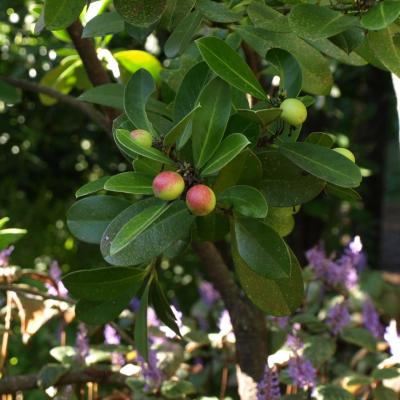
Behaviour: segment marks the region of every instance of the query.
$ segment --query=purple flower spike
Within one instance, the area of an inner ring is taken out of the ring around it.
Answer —
[[[56,285],[56,288],[55,286],[50,284],[46,284],[47,289],[49,294],[51,295],[64,297],[68,297],[68,291],[61,280],[62,272],[61,268],[60,268],[58,263],[55,259],[51,264],[50,266],[49,273],[49,277],[53,280]]]
[[[288,365],[288,373],[293,382],[293,384],[303,389],[312,388],[316,386],[316,371],[311,362],[302,356],[296,355],[290,359]]]
[[[106,344],[115,345],[119,345],[121,342],[121,338],[117,331],[112,325],[108,324],[106,324],[103,331],[105,342]]]
[[[1,251],[0,252],[0,267],[7,267],[9,264],[9,259],[11,255],[14,250],[14,246],[11,246]]]
[[[86,358],[88,357],[89,353],[89,342],[87,329],[83,323],[80,323],[78,327],[78,331],[75,344],[76,354],[77,361],[83,364],[87,363],[86,362]]]
[[[270,369],[267,362],[266,363],[263,376],[261,380],[257,386],[257,400],[281,400],[281,393],[279,385],[279,380],[276,368]]]
[[[157,389],[159,389],[161,385],[164,378],[163,372],[158,368],[157,361],[157,355],[154,350],[150,350],[148,357],[148,363],[146,363],[144,359],[139,354],[136,359],[136,360],[141,367],[143,376],[145,383],[144,391],[147,392]]]
[[[336,335],[340,333],[350,322],[351,318],[349,312],[347,303],[348,302],[344,301],[336,304],[328,310],[327,318],[327,322],[330,327],[333,334]]]
[[[206,281],[202,281],[199,286],[199,293],[202,300],[205,304],[206,306],[211,307],[214,303],[220,299],[220,295],[219,295],[218,291],[215,290],[212,284]]]
[[[379,319],[379,315],[371,299],[367,299],[367,301],[363,304],[362,313],[362,317],[364,326],[372,333],[372,335],[378,339],[382,338],[383,334],[383,327]]]

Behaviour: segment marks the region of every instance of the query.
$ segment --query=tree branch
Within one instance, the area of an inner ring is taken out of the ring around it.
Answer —
[[[239,391],[241,399],[252,400],[256,398],[256,384],[261,378],[267,355],[267,332],[264,314],[259,310],[244,297],[228,268],[219,251],[213,243],[209,242],[194,242],[192,245],[202,263],[203,267],[214,286],[219,291],[227,309],[230,315],[236,339],[236,347],[237,359],[240,371],[238,375]]]
[[[83,384],[89,382],[93,382],[105,384],[109,384],[128,388],[125,382],[127,377],[119,373],[104,369],[91,367],[88,368],[71,371],[66,372],[57,382],[54,386],[60,386],[72,384]],[[39,378],[39,374],[28,374],[24,375],[4,377],[0,381],[0,394],[8,394],[20,391],[29,390],[39,388],[38,382]]]
[[[76,109],[85,114],[94,122],[106,132],[109,133],[111,132],[110,128],[110,124],[107,118],[106,118],[98,111],[91,105],[76,99],[72,96],[63,94],[51,88],[41,85],[30,82],[25,80],[8,77],[0,77],[0,81],[1,80],[23,90],[33,92],[33,93],[44,94],[53,98]]]

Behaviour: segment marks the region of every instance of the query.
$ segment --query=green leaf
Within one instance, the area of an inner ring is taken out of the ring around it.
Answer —
[[[147,71],[143,69],[139,69],[129,80],[125,89],[124,96],[124,107],[126,115],[137,129],[145,129],[157,136],[158,136],[156,132],[148,118],[146,110],[146,105],[151,95],[155,90],[155,85],[151,74]]]
[[[349,327],[344,329],[341,333],[341,338],[345,341],[367,349],[371,351],[376,351],[377,342],[376,338],[366,329],[362,328]]]
[[[170,399],[184,399],[191,395],[197,393],[196,387],[194,386],[192,382],[185,380],[178,380],[180,381],[172,380],[167,380],[162,383],[161,389],[161,393],[163,398]]]
[[[291,258],[287,247],[285,243],[282,239],[274,230],[264,223],[250,218],[242,218],[236,217],[234,220],[234,232],[238,253],[247,265],[256,273],[261,277],[275,280],[278,279],[290,277],[291,273]]]
[[[199,108],[201,108],[201,107],[200,103],[199,105],[195,106],[193,110],[192,110],[187,114],[177,123],[173,126],[169,132],[165,135],[164,140],[164,145],[167,146],[172,146],[184,133],[188,126],[191,122]]]
[[[86,0],[46,0],[44,6],[44,19],[46,28],[50,30],[60,30],[66,28],[70,25],[76,20],[77,20],[83,9],[86,4]]]
[[[0,230],[0,249],[3,249],[14,243],[24,236],[27,232],[28,231],[24,229],[14,228],[6,228],[8,229],[4,229]]]
[[[371,376],[376,380],[380,380],[391,379],[396,378],[400,376],[400,373],[399,368],[392,367],[390,368],[376,368],[372,371]]]
[[[80,240],[86,242],[95,244],[100,243],[101,238],[109,223],[119,214],[131,204],[127,200],[110,196],[98,195],[100,196],[93,196],[81,199],[74,203],[67,212],[67,225],[72,234]]]
[[[69,368],[66,366],[61,364],[49,363],[42,367],[39,372],[37,378],[37,384],[43,391],[51,386],[55,386],[61,377],[68,372]]]
[[[296,165],[313,175],[321,179],[325,180],[338,186],[351,188],[359,186],[362,178],[359,167],[354,163],[342,155],[328,148],[304,142],[305,143],[284,143],[279,146],[279,151]]]
[[[238,109],[237,111],[239,115],[246,119],[257,123],[264,127],[270,124],[281,116],[282,110],[278,108],[269,108],[267,109],[262,109],[258,110],[252,109]]]
[[[374,56],[389,70],[400,77],[400,42],[397,40],[400,29],[395,23],[386,28],[382,30],[369,32],[367,36],[367,42],[369,47],[373,52]]]
[[[87,183],[82,186],[76,191],[75,196],[77,198],[85,196],[89,194],[91,194],[101,190],[104,189],[104,185],[106,181],[110,178],[109,176],[105,176],[101,178]]]
[[[93,301],[81,299],[78,302],[75,307],[76,318],[81,321],[90,325],[101,325],[110,321],[118,317],[123,310],[127,307],[134,294],[130,291],[116,298],[99,301]]]
[[[254,25],[258,28],[262,28],[268,31],[282,33],[286,32],[287,33],[292,31],[289,25],[288,18],[271,7],[265,4],[256,2],[253,2],[248,6],[247,11],[250,19]]]
[[[151,177],[155,177],[161,170],[163,166],[163,164],[159,162],[145,158],[140,158],[133,161],[133,165],[134,169],[136,172],[151,176]]]
[[[140,300],[140,304],[139,309],[136,315],[134,330],[135,345],[138,351],[145,361],[148,361],[148,332],[147,315],[149,296],[149,294],[151,279],[147,284],[143,293]]]
[[[88,22],[83,29],[82,38],[102,37],[109,34],[113,34],[118,33],[123,31],[125,27],[125,24],[123,19],[117,12],[113,11],[114,12],[107,12],[96,16],[90,20]]]
[[[200,26],[202,21],[202,16],[199,11],[194,11],[187,15],[176,27],[172,33],[168,38],[164,46],[164,51],[167,57],[171,58],[175,57],[183,52],[187,48],[190,43],[192,38],[196,33]]]
[[[357,25],[357,18],[348,16],[340,12],[332,10],[328,7],[309,4],[300,4],[293,7],[289,15],[289,25],[297,35],[309,39],[317,39],[330,37],[340,33],[352,27]]]
[[[139,155],[152,160],[160,162],[164,164],[171,165],[175,163],[162,152],[153,147],[148,148],[148,147],[143,146],[132,140],[131,136],[129,131],[122,129],[117,129],[115,137],[117,142],[119,146],[133,158]]]
[[[346,390],[338,386],[336,386],[332,384],[326,384],[328,385],[318,386],[317,390],[319,397],[323,400],[354,400],[354,399],[353,395]]]
[[[15,87],[10,84],[7,83],[0,80],[0,101],[1,101],[7,104],[15,104],[20,102],[21,100],[21,94],[19,90]]]
[[[383,29],[387,27],[399,17],[400,13],[400,3],[397,1],[386,0],[378,3],[372,7],[368,9],[366,13],[362,14],[361,21],[361,25],[365,28],[369,30],[379,30]]]
[[[269,207],[267,216],[263,221],[272,228],[282,237],[288,236],[293,230],[295,225],[295,221],[293,216],[294,212],[293,211],[293,207]]]
[[[161,217],[143,232],[122,251],[112,256],[110,254],[110,244],[118,232],[127,222],[147,208],[157,204],[159,200],[155,198],[150,198],[140,201],[132,205],[111,222],[105,231],[101,243],[101,251],[103,256],[108,263],[115,265],[137,265],[149,261],[153,258],[160,255],[169,247],[178,240],[186,237],[194,220],[194,216],[190,214],[184,202],[182,201],[175,201]]]
[[[336,351],[336,347],[335,340],[331,337],[324,336],[320,335],[316,336],[309,335],[304,340],[304,355],[307,359],[311,361],[314,367],[318,369],[322,367],[324,363],[332,359]]]
[[[398,400],[398,394],[393,390],[389,388],[382,386],[375,388],[372,392],[373,396],[373,400]]]
[[[325,185],[325,182],[305,172],[286,158],[276,150],[267,150],[259,154],[262,163],[263,175],[259,188],[264,195],[269,205],[275,207],[289,207],[305,203],[313,199],[321,193]]]
[[[197,40],[196,43],[203,58],[209,66],[215,73],[234,87],[246,93],[249,93],[255,97],[261,99],[265,99],[266,95],[262,87],[247,64],[230,46],[220,39],[213,37],[204,37]]]
[[[143,281],[145,274],[144,270],[135,268],[119,267],[108,267],[104,268],[89,269],[72,272],[63,277],[62,281],[73,297],[79,299],[83,299],[91,301],[97,301],[108,300],[118,298],[123,294],[129,292],[133,297]]]
[[[245,136],[239,133],[233,133],[225,138],[221,143],[214,154],[205,166],[201,173],[203,177],[215,174],[219,171],[226,165],[234,159],[250,142]]]
[[[335,139],[333,135],[327,133],[321,132],[312,132],[305,138],[305,142],[311,143],[317,145],[329,148],[331,148],[335,142]]]
[[[295,312],[301,304],[304,298],[304,286],[301,269],[298,260],[290,250],[292,269],[291,278],[286,278],[274,280],[267,279],[254,272],[244,261],[239,254],[234,244],[232,251],[233,258],[235,265],[235,270],[241,285],[246,294],[255,305],[263,311],[271,315],[278,316],[282,316],[289,315]]]
[[[303,90],[312,94],[329,94],[333,81],[332,75],[329,67],[329,63],[323,55],[308,43],[293,33],[278,33],[248,26],[234,28],[240,35],[260,56],[264,58],[268,50],[275,48],[280,48],[292,54],[300,64],[303,78],[302,85]]]
[[[213,156],[222,139],[229,119],[231,108],[231,101],[230,88],[225,82],[218,78],[216,78],[208,84],[200,95],[199,102],[202,106],[195,115],[193,121],[193,134],[192,144],[194,163],[197,168],[203,167],[208,160]]]
[[[189,14],[195,4],[196,0],[167,0],[167,6],[161,20],[161,25],[165,27],[168,31],[172,31],[174,27],[178,25],[178,24],[185,16]]]
[[[329,39],[337,46],[344,50],[348,54],[359,47],[365,39],[365,34],[362,28],[351,28],[339,34],[334,36]]]
[[[231,10],[223,3],[219,3],[214,1],[208,0],[197,0],[197,7],[207,20],[219,23],[229,23],[238,21],[241,19],[242,15]]]
[[[239,185],[237,186],[232,186],[221,193],[218,197],[218,202],[226,203],[232,206],[234,211],[248,217],[255,218],[265,218],[268,212],[268,205],[263,195],[258,190],[253,187],[244,185]]]
[[[139,27],[147,27],[158,21],[161,17],[166,7],[166,0],[154,0],[150,1],[146,0],[114,0],[114,6],[117,12],[122,16],[125,21],[134,26]]]
[[[121,228],[115,236],[111,243],[110,254],[112,256],[124,249],[127,246],[134,240],[166,211],[170,205],[167,203],[160,201],[160,204],[154,205],[145,209],[140,213],[136,215]]]
[[[124,172],[108,178],[104,185],[104,189],[109,191],[136,194],[150,195],[153,194],[152,183],[152,177],[147,175],[135,172]]]
[[[281,79],[280,83],[280,87],[286,91],[288,97],[296,97],[299,93],[302,87],[302,75],[301,68],[298,62],[291,54],[284,50],[280,49],[273,49],[267,52],[266,58],[277,70],[279,75]]]
[[[350,188],[345,188],[341,187],[331,184],[327,184],[325,188],[326,194],[331,195],[340,199],[349,201],[360,200],[362,199],[358,192]]]
[[[101,105],[111,107],[118,109],[123,110],[124,106],[123,104],[124,100],[124,86],[121,84],[110,83],[91,88],[79,96],[78,99],[87,102]]]

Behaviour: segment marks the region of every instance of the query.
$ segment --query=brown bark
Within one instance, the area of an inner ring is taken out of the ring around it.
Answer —
[[[243,295],[216,246],[210,242],[196,242],[192,244],[195,251],[200,259],[208,277],[220,294],[230,315],[236,339],[236,351],[238,367],[238,376],[239,392],[241,400],[252,400],[256,398],[256,384],[261,378],[267,355],[267,332],[264,314],[248,301]]]

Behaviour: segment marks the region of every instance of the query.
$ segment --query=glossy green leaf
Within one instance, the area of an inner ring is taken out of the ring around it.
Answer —
[[[329,39],[337,46],[344,50],[348,54],[360,46],[360,45],[365,39],[365,34],[362,28],[351,28],[339,34],[334,36]]]
[[[291,263],[292,265],[292,273],[289,278],[275,279],[273,280],[264,278],[252,270],[244,261],[240,256],[235,246],[233,246],[232,253],[235,266],[235,270],[242,288],[251,301],[259,308],[270,315],[279,316],[291,315],[299,308],[303,301],[304,297],[304,285],[302,277],[302,272],[298,260],[290,250]]]
[[[158,21],[161,17],[166,7],[166,0],[154,0],[150,1],[146,0],[114,0],[113,2],[116,10],[124,19],[128,23],[136,27],[147,27]]]
[[[394,367],[391,367],[387,368],[376,368],[372,371],[371,375],[374,379],[378,380],[391,379],[396,378],[400,376],[400,371],[398,368]]]
[[[340,199],[348,201],[361,200],[361,197],[358,192],[357,193],[354,189],[341,187],[331,184],[327,184],[325,190],[327,194],[335,197]]]
[[[79,300],[75,307],[76,318],[85,323],[91,325],[102,325],[118,317],[123,310],[127,307],[130,301],[135,294],[132,287],[128,292],[116,298],[99,301],[93,301],[82,299]]]
[[[339,386],[338,386],[331,384],[328,384],[324,385],[318,386],[317,391],[319,397],[324,400],[354,400],[354,396],[351,393],[344,389]]]
[[[111,107],[122,110],[124,109],[124,85],[120,84],[111,83],[93,87],[86,91],[78,97],[78,99],[87,102],[101,105]]]
[[[340,33],[352,27],[357,25],[357,19],[354,17],[348,16],[338,11],[333,10],[328,7],[311,4],[298,4],[293,7],[289,15],[289,24],[295,33],[302,37],[309,39],[327,38]]]
[[[137,143],[132,140],[131,136],[129,131],[122,129],[116,129],[116,140],[120,147],[132,157],[136,157],[138,155],[148,158],[155,161],[170,165],[175,163],[170,159],[162,152],[153,147],[148,148]]]
[[[354,163],[344,156],[328,148],[304,142],[305,143],[287,143],[279,145],[279,151],[296,165],[313,175],[323,180],[325,180],[338,186],[350,188],[359,186],[362,178],[359,167]]]
[[[195,4],[196,0],[167,0],[167,5],[164,13],[161,20],[161,25],[165,27],[168,31],[172,31],[179,23],[185,16],[189,14]]]
[[[44,6],[44,20],[46,28],[50,30],[60,30],[66,28],[70,25],[76,20],[77,20],[84,7],[86,4],[86,0],[46,0]]]
[[[267,216],[263,221],[272,228],[282,237],[288,236],[293,230],[295,226],[295,221],[293,215],[293,207],[269,207]]]
[[[291,261],[287,246],[280,236],[274,230],[264,223],[251,218],[235,218],[234,223],[234,231],[237,248],[239,255],[249,267],[249,268],[262,277],[270,279],[279,279],[289,277],[291,273]]]
[[[218,202],[231,205],[234,211],[248,217],[255,218],[265,218],[268,212],[268,205],[263,194],[254,187],[243,185],[239,185],[228,188],[219,195],[218,196]]]
[[[105,182],[109,179],[109,176],[105,176],[101,178],[96,180],[97,181],[92,181],[85,184],[76,191],[75,196],[77,198],[85,196],[89,194],[91,194],[103,189],[104,187]]]
[[[104,189],[115,192],[120,192],[124,193],[149,195],[153,194],[152,183],[152,177],[141,173],[133,172],[124,172],[108,178],[104,185]]]
[[[367,38],[368,45],[377,59],[390,71],[400,77],[400,44],[397,38],[400,32],[400,28],[395,23],[385,29],[377,31],[372,31],[368,33]]]
[[[194,109],[187,114],[175,125],[171,129],[165,136],[164,139],[164,145],[166,146],[170,146],[174,144],[184,133],[188,126],[191,122],[195,115],[195,114],[201,106],[199,103],[198,105],[194,107]]]
[[[118,33],[123,31],[125,27],[125,24],[123,19],[117,12],[113,11],[100,14],[88,21],[83,30],[82,37],[84,38],[101,37],[109,34],[113,34]]]
[[[336,346],[335,339],[331,337],[327,337],[322,335],[307,335],[304,340],[304,356],[309,360],[310,360],[315,368],[321,368],[325,362],[329,361],[334,355],[336,350]]]
[[[168,38],[164,46],[164,51],[167,57],[171,58],[175,57],[183,52],[187,48],[190,43],[192,38],[196,33],[200,26],[202,21],[202,14],[198,11],[194,11],[186,16],[176,27],[172,33]]]
[[[269,150],[262,152],[259,156],[262,163],[263,177],[260,183],[260,189],[266,198],[269,205],[276,207],[289,207],[305,203],[311,200],[321,193],[325,185],[325,181],[317,178],[312,175],[308,174],[285,157],[276,150]]]
[[[130,204],[127,200],[110,196],[98,195],[100,196],[93,196],[81,199],[74,203],[67,212],[67,224],[71,233],[80,240],[86,242],[95,244],[100,243],[101,238],[109,223]]]
[[[19,90],[15,87],[5,82],[0,80],[0,101],[1,101],[7,104],[15,104],[21,101],[21,94]]]
[[[262,109],[258,110],[254,109],[238,109],[237,111],[240,116],[249,120],[257,123],[265,127],[280,117],[282,110],[278,108],[269,108],[267,109]]]
[[[225,82],[218,78],[216,78],[207,85],[201,94],[199,100],[201,107],[196,113],[193,120],[193,125],[192,144],[194,163],[197,168],[201,168],[213,155],[221,142],[229,119],[231,108],[231,101],[230,88]]]
[[[140,285],[141,285],[145,275],[143,269],[138,269],[123,267],[108,267],[104,268],[100,268],[81,270],[69,273],[61,280],[73,297],[80,299],[85,299],[91,301],[99,301],[117,298],[127,292],[131,292],[133,296]]]
[[[400,3],[397,1],[386,0],[381,2],[376,3],[373,7],[369,8],[366,13],[362,14],[361,21],[361,25],[365,28],[369,30],[379,30],[383,29],[387,27],[399,17],[400,13]]]
[[[27,232],[27,230],[18,228],[6,228],[8,229],[4,229],[0,230],[0,250],[4,249],[9,246],[9,245],[14,243],[24,236]]]
[[[111,242],[110,255],[113,256],[122,250],[127,246],[133,241],[154,222],[167,210],[169,206],[168,203],[160,201],[160,204],[154,205],[147,208],[142,211],[121,227]]]
[[[146,110],[146,105],[151,95],[155,90],[155,85],[152,77],[150,73],[143,69],[141,69],[134,73],[128,82],[124,94],[124,107],[126,115],[137,129],[143,129],[147,130],[157,136],[157,134],[148,118]]]
[[[284,50],[280,49],[273,49],[267,52],[266,58],[277,70],[279,75],[281,79],[280,83],[280,87],[286,91],[288,97],[296,97],[299,93],[302,87],[302,75],[301,68],[298,62],[291,54]]]
[[[242,15],[229,9],[225,3],[220,3],[210,0],[197,0],[197,7],[207,20],[219,23],[228,23],[235,22],[241,19]]]
[[[270,32],[266,30],[247,26],[235,28],[241,36],[261,57],[265,57],[267,51],[273,48],[279,48],[285,50],[294,56],[301,66],[303,79],[303,90],[312,94],[329,94],[333,81],[332,75],[330,70],[328,61],[321,53],[303,39],[292,33],[284,33]]]
[[[266,99],[266,94],[250,68],[246,63],[230,46],[220,39],[213,37],[205,37],[195,41],[203,58],[212,70],[223,79],[236,88],[246,93],[249,93],[255,97],[261,99]]]
[[[178,240],[186,237],[194,220],[194,216],[190,214],[184,201],[175,201],[162,216],[143,232],[123,250],[112,256],[110,254],[111,243],[118,232],[126,223],[147,208],[157,204],[159,200],[153,197],[138,202],[132,205],[112,221],[104,232],[101,244],[101,251],[103,256],[108,263],[115,265],[137,265],[149,261],[153,258],[160,255],[169,247]]]
[[[145,158],[140,158],[133,161],[133,165],[135,172],[141,173],[147,175],[154,177],[156,175],[160,172],[163,166],[163,164],[157,161],[152,160]]]
[[[250,142],[245,136],[239,133],[233,133],[225,138],[221,143],[212,157],[205,166],[201,173],[201,176],[207,176],[215,174],[236,157]]]
[[[329,148],[331,148],[335,142],[335,137],[331,134],[326,133],[322,132],[312,132],[305,138],[305,142],[311,143],[317,145]]]
[[[374,388],[372,392],[373,398],[373,400],[398,400],[398,393],[397,393],[393,390],[387,387],[383,386],[381,386]]]
[[[359,346],[367,349],[371,351],[376,351],[377,342],[376,338],[365,328],[361,328],[347,327],[341,333],[341,338],[345,341]]]
[[[252,2],[247,8],[247,10],[249,17],[252,22],[257,28],[261,28],[272,32],[287,33],[292,31],[289,25],[288,18],[271,7],[265,4],[256,2]]]
[[[150,281],[146,286],[144,291],[140,299],[140,304],[138,312],[137,311],[135,321],[134,332],[135,344],[138,351],[145,361],[148,361],[148,331],[147,314],[149,298]]]

